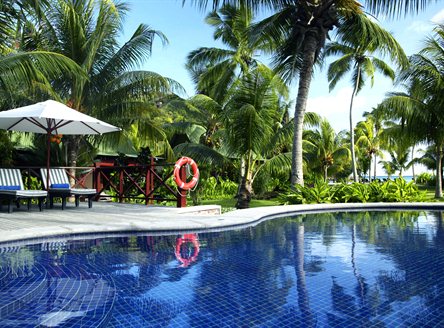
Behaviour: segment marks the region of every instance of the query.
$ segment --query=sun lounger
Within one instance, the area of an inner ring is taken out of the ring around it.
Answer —
[[[44,200],[47,196],[47,192],[40,190],[26,190],[25,191],[21,173],[19,169],[14,169],[0,168],[0,207],[5,199],[8,201],[8,212],[11,214],[13,210],[12,205],[14,201],[19,208],[20,204],[20,200],[25,199],[27,200],[28,209],[30,209],[32,199],[38,199],[39,210],[42,211],[42,205]]]
[[[62,200],[62,209],[65,209],[66,205],[66,201],[67,197],[74,196],[75,198],[75,206],[79,207],[80,197],[87,197],[89,209],[92,207],[92,199],[96,196],[97,190],[93,189],[71,188],[68,175],[64,168],[50,168],[49,172],[50,177],[49,182],[50,186],[47,189],[47,171],[46,167],[41,169],[41,174],[44,185],[48,192],[49,200],[49,207],[53,209],[53,201],[55,197],[60,197]]]

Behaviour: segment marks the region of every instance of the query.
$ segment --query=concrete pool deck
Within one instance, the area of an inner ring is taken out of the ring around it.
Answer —
[[[194,206],[183,208],[95,202],[90,210],[85,203],[81,203],[79,208],[75,208],[73,204],[69,204],[63,212],[57,203],[53,209],[46,209],[40,213],[35,206],[29,211],[25,209],[14,209],[13,213],[9,214],[4,206],[0,214],[0,243],[4,243],[34,239],[76,236],[83,234],[113,234],[133,232],[148,232],[157,234],[170,232],[210,230],[211,231],[228,229],[256,224],[271,217],[279,217],[309,213],[336,211],[350,211],[373,210],[385,211],[396,210],[444,210],[444,203],[363,203],[295,205],[262,207],[232,211],[221,215],[221,207],[217,205]]]

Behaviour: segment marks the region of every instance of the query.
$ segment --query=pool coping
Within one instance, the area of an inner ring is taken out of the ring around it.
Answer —
[[[188,232],[207,232],[236,229],[253,226],[267,219],[304,214],[339,211],[354,212],[363,210],[382,211],[405,210],[444,210],[444,203],[338,203],[330,204],[286,205],[253,208],[231,211],[220,215],[220,206],[216,205],[197,206],[182,208],[153,207],[149,208],[132,204],[114,204],[110,207],[102,207],[107,213],[103,214],[91,212],[86,209],[75,208],[70,211],[56,212],[44,211],[25,214],[12,216],[3,215],[0,219],[6,218],[15,222],[18,228],[5,231],[4,228],[0,236],[0,243],[2,247],[19,244],[28,244],[34,241],[50,240],[54,241],[96,238],[134,234],[149,234],[153,235],[170,234],[178,234]],[[25,220],[26,225],[20,226],[21,220]]]

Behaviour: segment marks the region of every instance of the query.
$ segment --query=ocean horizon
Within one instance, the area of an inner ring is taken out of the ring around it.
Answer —
[[[412,181],[413,179],[413,175],[403,175],[402,178],[408,182]],[[382,181],[384,181],[384,179],[388,179],[388,175],[377,175],[376,178]],[[393,180],[399,177],[398,175],[393,175],[389,178],[392,180]],[[367,175],[364,176],[365,179],[369,179]],[[373,175],[372,178],[373,180]]]

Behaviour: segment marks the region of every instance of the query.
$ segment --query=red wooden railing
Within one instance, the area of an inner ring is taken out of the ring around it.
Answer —
[[[179,188],[175,185],[171,186],[165,182],[173,175],[174,163],[157,163],[152,159],[150,165],[131,164],[124,166],[119,166],[109,163],[95,163],[93,167],[63,167],[68,173],[73,182],[72,185],[76,188],[91,188],[96,189],[97,193],[96,200],[107,198],[120,202],[124,202],[134,200],[145,203],[146,205],[153,204],[164,201],[174,201],[177,207],[186,207],[186,191]],[[40,167],[20,167],[29,189],[31,186],[31,180],[26,177],[36,177],[40,178]],[[182,180],[186,179],[185,167],[182,167],[180,172]]]

